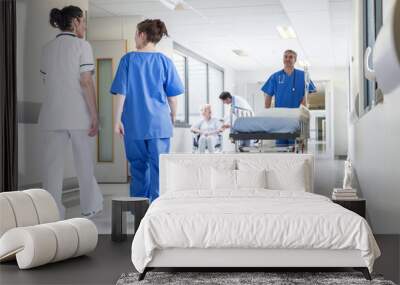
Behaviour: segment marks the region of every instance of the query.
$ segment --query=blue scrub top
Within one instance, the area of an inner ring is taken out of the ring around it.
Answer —
[[[304,72],[295,68],[291,75],[286,74],[285,70],[280,70],[272,75],[263,86],[261,90],[271,96],[275,96],[275,107],[290,108],[298,108],[303,100],[305,88]],[[316,92],[316,88],[313,82],[311,80],[308,88],[310,93]]]
[[[115,77],[111,87],[111,93],[125,95],[125,101],[121,120],[124,126],[125,134],[131,139],[142,140],[172,137],[173,127],[170,114],[170,110],[167,97],[180,95],[184,93],[184,88],[174,65],[170,59],[161,53],[157,52],[131,52],[123,56],[121,60]]]

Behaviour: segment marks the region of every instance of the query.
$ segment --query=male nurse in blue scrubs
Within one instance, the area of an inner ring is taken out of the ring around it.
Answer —
[[[168,36],[167,30],[163,21],[147,19],[138,24],[135,39],[137,51],[126,54],[121,60],[115,77],[111,87],[111,93],[117,97],[118,105],[115,121],[115,132],[119,134],[124,138],[126,155],[130,165],[132,179],[130,187],[130,195],[134,197],[146,197],[153,201],[159,196],[159,156],[164,153],[168,153],[170,148],[170,137],[172,137],[173,127],[177,106],[176,96],[184,93],[184,88],[172,60],[155,49],[156,44],[160,41],[163,36]]]
[[[271,108],[272,97],[275,96],[275,108],[299,108],[301,104],[306,105],[305,96],[305,72],[294,68],[297,58],[297,53],[292,50],[285,50],[283,57],[284,68],[283,69],[272,74],[263,86],[261,90],[265,93],[265,108]],[[276,142],[277,146],[282,147],[295,144],[293,140],[277,140]],[[310,80],[308,88],[309,93],[316,92],[316,88],[313,82]]]

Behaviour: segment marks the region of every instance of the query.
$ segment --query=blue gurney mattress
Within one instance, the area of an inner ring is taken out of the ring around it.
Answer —
[[[270,133],[294,133],[300,129],[300,122],[298,118],[269,117],[259,117],[245,117],[237,118],[235,121],[232,129],[233,133],[259,133],[263,132]]]

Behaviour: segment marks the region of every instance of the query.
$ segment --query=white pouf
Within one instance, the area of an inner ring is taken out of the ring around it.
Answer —
[[[26,269],[83,255],[88,253],[96,248],[98,240],[98,232],[94,223],[88,219],[82,218],[78,218],[62,221],[58,221],[59,217],[58,209],[53,198],[47,191],[40,189],[32,189],[23,191],[7,192],[0,193],[0,262],[16,259],[20,269]]]
[[[8,200],[5,197],[1,196],[0,197],[0,237],[6,232],[11,229],[17,227],[16,223],[15,218],[12,207]]]

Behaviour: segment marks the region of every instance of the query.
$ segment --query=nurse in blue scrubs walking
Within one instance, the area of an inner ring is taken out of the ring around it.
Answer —
[[[272,97],[275,97],[275,108],[299,108],[301,104],[306,105],[305,96],[305,72],[294,68],[297,58],[297,53],[292,50],[286,50],[283,57],[284,69],[281,70],[272,74],[263,86],[261,90],[265,93],[265,108],[271,108]],[[294,144],[294,141],[290,140],[277,140],[277,146],[286,146]],[[311,93],[316,92],[316,88],[313,82],[310,79],[308,90]]]
[[[165,25],[161,20],[143,20],[138,24],[135,39],[137,51],[128,53],[121,59],[117,72],[111,87],[111,93],[117,96],[118,110],[115,120],[115,131],[124,138],[126,156],[130,164],[132,180],[130,186],[130,195],[136,197],[147,197],[152,201],[159,196],[159,156],[164,153],[168,153],[170,148],[170,138],[173,132],[173,124],[176,116],[177,104],[176,96],[184,93],[184,88],[174,65],[170,59],[161,53],[156,51],[155,46],[164,36],[169,36]]]

